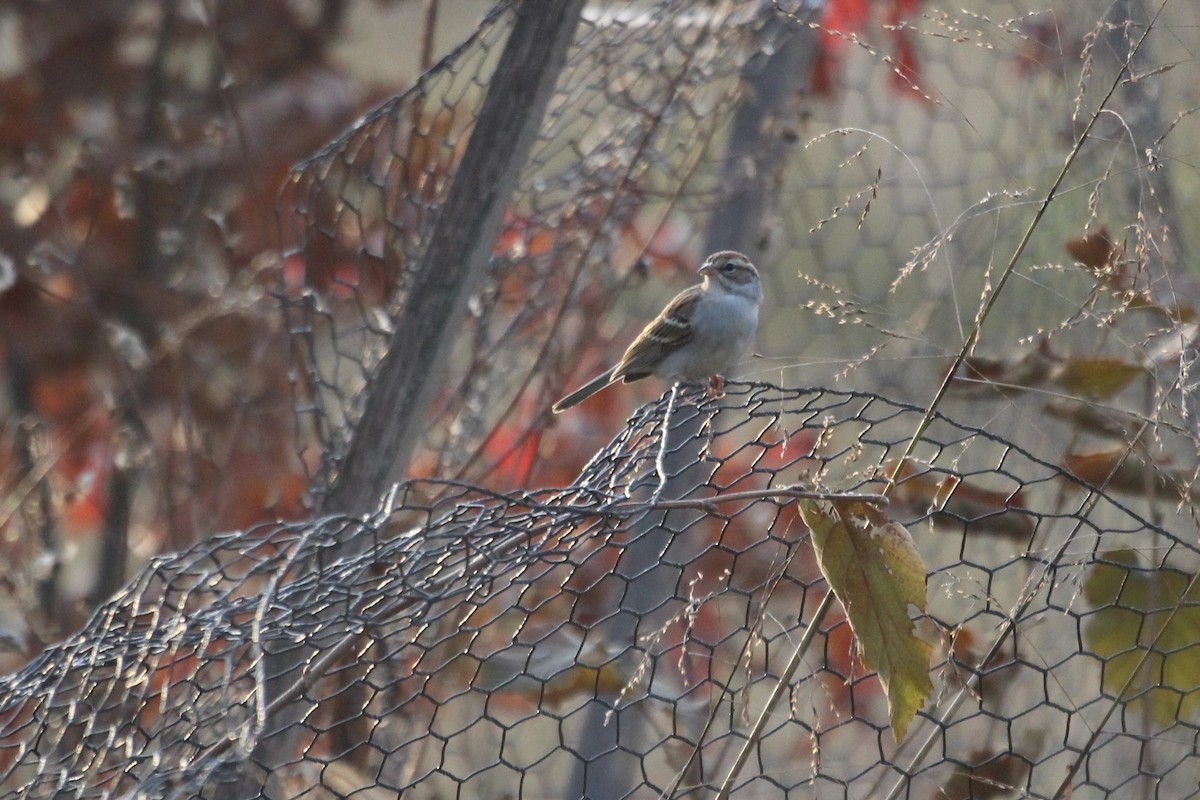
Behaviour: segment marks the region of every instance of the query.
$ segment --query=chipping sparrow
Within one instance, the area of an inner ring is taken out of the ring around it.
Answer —
[[[582,402],[593,394],[619,380],[630,382],[652,375],[664,378],[696,382],[712,377],[729,368],[741,357],[755,335],[763,293],[757,270],[747,257],[735,251],[720,251],[709,256],[699,270],[704,281],[679,293],[641,332],[628,348],[618,363],[554,404],[553,411],[559,413]]]

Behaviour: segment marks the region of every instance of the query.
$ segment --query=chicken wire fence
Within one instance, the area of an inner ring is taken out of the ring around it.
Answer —
[[[529,417],[529,402],[545,408],[563,384],[583,341],[604,336],[598,324],[612,297],[636,283],[645,270],[633,266],[646,255],[626,234],[681,208],[683,188],[709,150],[735,97],[741,68],[756,49],[786,34],[781,30],[758,37],[772,15],[742,3],[692,9],[684,2],[650,7],[626,3],[592,9],[579,32],[506,217],[484,289],[471,301],[470,339],[463,342],[442,400],[444,408],[427,430],[445,432],[429,451],[429,474],[475,477],[494,464],[480,463],[479,443],[502,417]],[[480,26],[473,37],[406,94],[384,105],[296,171],[284,192],[284,225],[292,227],[302,268],[297,279],[304,287],[285,307],[305,368],[301,419],[315,431],[322,457],[317,486],[336,474],[367,395],[353,391],[369,383],[403,306],[388,306],[414,270],[472,129],[486,80],[512,24],[513,4],[502,3]],[[543,424],[534,418],[513,439],[528,440]],[[690,190],[691,203],[703,203],[702,191]]]
[[[763,269],[767,254],[798,247],[865,298],[897,272],[851,269],[873,258],[919,270],[947,254],[986,262],[1015,224],[999,207],[1049,183],[1046,170],[1103,80],[1075,76],[1070,39],[1146,28],[1101,24],[1111,4],[1079,1],[1051,11],[1018,1],[887,19],[885,46],[853,27],[836,37],[848,85],[834,100],[826,97],[828,3],[663,3],[591,3],[517,185],[408,474],[377,512],[250,528],[153,560],[75,636],[39,657],[0,688],[0,760],[4,790],[25,796],[452,797],[710,797],[727,781],[738,797],[1194,797],[1198,704],[1195,525],[1186,508],[1188,478],[1157,475],[1138,452],[1097,470],[1062,458],[1079,430],[1032,425],[1023,405],[965,404],[923,429],[924,408],[865,393],[730,382],[722,399],[673,394],[637,411],[611,443],[597,442],[584,408],[550,426],[547,408],[607,345],[628,337],[603,323],[606,313],[654,277],[690,260],[682,239],[747,249]],[[279,202],[286,238],[279,289],[293,349],[298,438],[318,508],[337,478],[418,265],[463,155],[519,4],[501,2],[465,41],[404,94],[382,105],[293,171]],[[899,475],[888,514],[910,526],[929,571],[929,608],[916,629],[934,648],[935,693],[901,743],[893,742],[879,681],[859,664],[847,622],[836,612],[814,618],[826,590],[794,503],[799,492],[882,492],[890,473]],[[1082,153],[1107,170],[1103,184],[1142,192],[1138,212],[1170,206],[1139,151],[1120,147]],[[1196,453],[1175,391],[1155,396],[1155,445],[1187,465]],[[951,284],[917,283],[909,321],[938,356]],[[764,312],[764,339],[795,325],[793,269],[762,270],[781,313]],[[818,629],[785,699],[752,731],[810,623]],[[948,149],[944,116],[931,111],[931,80],[946,107],[987,113]],[[1054,207],[1090,220],[1131,196],[1112,187],[1106,196]],[[877,384],[907,396],[924,363],[915,360]],[[890,186],[865,148],[894,145],[878,162],[913,167]],[[1102,426],[1132,441],[1141,423],[1116,416]],[[1020,423],[997,435],[1011,408]],[[686,220],[709,218],[704,237]]]
[[[413,468],[423,475],[492,482],[503,466],[546,447],[544,410],[573,382],[601,370],[628,331],[605,323],[610,310],[656,312],[629,299],[716,249],[742,249],[760,266],[767,295],[760,330],[770,360],[753,362],[753,377],[785,383],[831,382],[851,360],[869,386],[907,400],[925,401],[946,357],[952,356],[1027,218],[1021,213],[1048,189],[1072,140],[1095,108],[1101,124],[1079,153],[1080,184],[1047,209],[1041,229],[1028,243],[1029,279],[1006,288],[1007,307],[992,320],[1002,347],[1017,349],[1053,330],[1068,347],[1095,348],[1095,337],[1062,307],[1093,302],[1094,276],[1063,274],[1064,241],[1094,228],[1135,222],[1118,233],[1159,285],[1181,293],[1192,231],[1179,220],[1168,178],[1195,178],[1186,157],[1167,159],[1168,144],[1188,141],[1198,123],[1189,110],[1163,102],[1157,92],[1191,92],[1174,84],[1146,91],[1147,81],[1120,81],[1116,98],[1103,95],[1124,66],[1173,82],[1172,64],[1191,64],[1195,8],[1081,0],[1051,9],[1024,0],[979,4],[952,12],[916,2],[776,2],[752,3],[590,3],[494,245],[483,288],[475,294]],[[283,192],[281,217],[291,248],[283,262],[285,311],[298,366],[299,428],[319,500],[342,464],[369,392],[364,392],[404,310],[403,299],[468,141],[492,70],[513,22],[513,4],[501,3],[460,47],[423,76],[412,90],[387,102],[294,171]],[[1134,336],[1107,346],[1126,355],[1145,343]],[[800,322],[794,309],[805,304],[817,312]],[[527,470],[508,485],[529,485]],[[889,359],[861,357],[886,348]]]
[[[374,515],[255,527],[153,561],[74,638],[50,650],[2,688],[4,786],[22,796],[258,796],[299,797],[483,797],[710,796],[721,783],[825,590],[796,510],[796,489],[877,493],[882,466],[900,460],[925,411],[872,395],[735,383],[722,400],[680,394],[643,408],[568,488],[502,495],[459,484],[416,482],[401,485]],[[1163,623],[1165,614],[1196,615],[1194,537],[1180,527],[1149,522],[1112,494],[1094,490],[1001,438],[938,416],[920,440],[888,514],[908,524],[929,566],[929,613],[918,626],[935,647],[935,694],[900,745],[893,743],[878,682],[856,663],[845,620],[826,617],[784,704],[770,716],[732,790],[738,797],[972,797],[1052,795],[1077,760],[1073,797],[1191,797],[1197,792],[1195,645],[1178,639],[1195,624]],[[301,704],[287,756],[267,775],[251,756],[280,702]],[[1149,646],[1124,617],[1170,632],[1124,702],[1117,702],[1109,673]],[[269,653],[287,649],[304,654],[282,693],[270,693]],[[662,464],[687,452],[689,490],[669,498]],[[331,558],[346,535],[368,542],[360,554]]]

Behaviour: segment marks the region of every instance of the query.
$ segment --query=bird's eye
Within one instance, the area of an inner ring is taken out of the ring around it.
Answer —
[[[732,262],[727,262],[720,268],[723,273],[730,273],[736,269],[736,265]]]

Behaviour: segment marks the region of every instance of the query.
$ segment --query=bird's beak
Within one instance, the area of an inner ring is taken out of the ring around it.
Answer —
[[[704,276],[710,276],[716,273],[715,265],[706,261],[698,270],[698,274]]]

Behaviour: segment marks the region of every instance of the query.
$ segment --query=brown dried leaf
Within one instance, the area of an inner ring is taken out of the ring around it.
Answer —
[[[895,498],[904,502],[917,513],[932,513],[935,520],[958,527],[965,525],[968,533],[985,533],[1016,541],[1028,541],[1034,533],[1034,520],[1026,513],[1019,492],[995,491],[974,485],[955,475],[924,468],[909,460],[897,472]]]
[[[1146,463],[1144,456],[1128,453],[1128,447],[1122,446],[1114,449],[1089,453],[1072,453],[1065,456],[1063,468],[1071,475],[1093,486],[1107,490],[1140,496],[1150,495],[1154,498],[1171,501],[1186,499],[1200,499],[1200,494],[1192,486],[1194,474],[1187,470],[1170,469],[1153,463]]]

